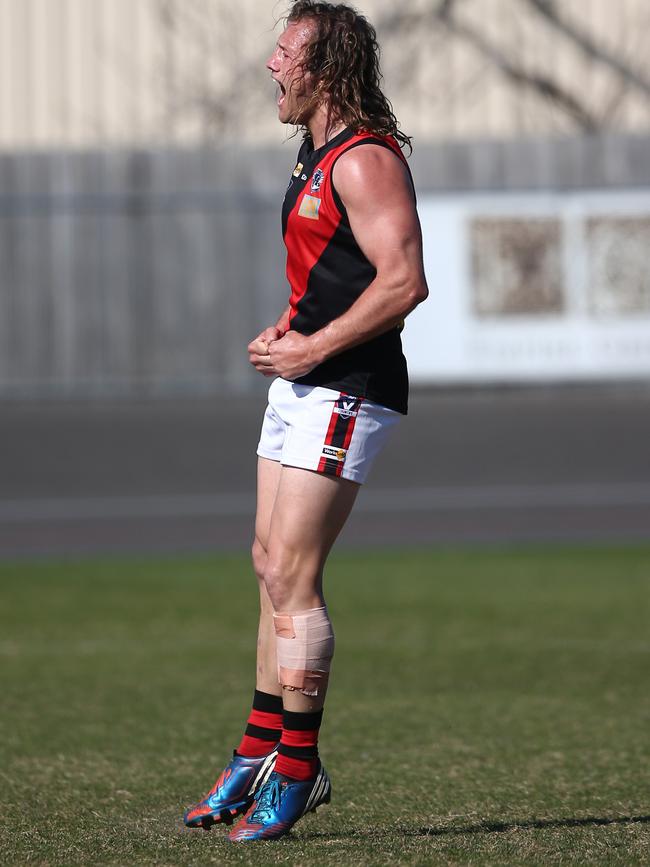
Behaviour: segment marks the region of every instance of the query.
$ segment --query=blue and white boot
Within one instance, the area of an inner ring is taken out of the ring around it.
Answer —
[[[322,804],[329,803],[331,798],[331,785],[329,777],[324,768],[320,765],[315,779],[307,781],[290,781],[273,771],[265,784],[260,788],[246,814],[235,826],[229,834],[229,839],[233,842],[242,842],[277,839],[287,834],[299,819],[309,812],[314,812]]]
[[[236,817],[247,811],[259,791],[267,781],[273,770],[277,753],[277,749],[268,755],[259,758],[241,757],[235,752],[232,760],[219,777],[215,784],[205,798],[185,813],[184,822],[188,827],[209,829],[213,824],[222,823],[231,825]]]

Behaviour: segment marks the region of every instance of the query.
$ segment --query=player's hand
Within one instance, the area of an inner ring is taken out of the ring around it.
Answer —
[[[278,374],[273,368],[269,352],[269,346],[275,341],[282,337],[282,332],[273,326],[267,328],[256,337],[248,346],[249,361],[259,372],[266,376],[273,376]]]
[[[268,348],[271,365],[277,374],[283,378],[292,380],[308,373],[319,363],[319,359],[315,356],[313,339],[294,331],[288,331],[283,337],[270,343]]]

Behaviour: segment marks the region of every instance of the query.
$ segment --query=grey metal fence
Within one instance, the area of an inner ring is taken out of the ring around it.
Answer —
[[[294,142],[280,150],[156,151],[0,154],[0,397],[56,395],[132,395],[184,391],[242,391],[254,388],[259,379],[248,366],[245,349],[248,340],[279,314],[287,299],[280,225],[280,201],[293,164]],[[609,138],[429,145],[415,150],[413,165],[420,192],[650,186],[650,140],[637,137]]]
[[[0,162],[0,393],[135,393],[183,388],[242,390],[250,382],[244,346],[260,325],[279,313],[287,298],[281,250],[279,179],[288,173],[275,171],[272,156],[206,152],[163,152],[5,155]]]

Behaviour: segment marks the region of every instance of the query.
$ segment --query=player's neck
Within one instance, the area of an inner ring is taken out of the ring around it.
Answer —
[[[308,122],[308,126],[311,136],[314,149],[316,150],[322,147],[338,134],[345,128],[345,124],[337,117],[332,115],[330,108],[326,105],[321,105],[316,110]]]

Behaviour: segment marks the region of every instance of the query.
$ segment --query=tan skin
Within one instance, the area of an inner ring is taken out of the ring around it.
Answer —
[[[353,234],[361,250],[376,269],[376,277],[349,310],[310,337],[289,330],[289,308],[285,309],[276,323],[260,333],[248,346],[250,363],[263,375],[295,379],[339,352],[366,341],[398,325],[428,294],[423,268],[421,234],[408,174],[401,162],[385,148],[369,145],[345,153],[336,163],[332,180],[347,210]],[[257,689],[282,696],[285,709],[310,712],[323,706],[325,689],[316,697],[308,697],[297,691],[282,690],[278,682],[272,616],[274,612],[293,612],[323,606],[322,576],[326,559],[353,506],[360,486],[350,481],[323,475],[260,458],[258,465],[258,497],[253,562],[259,583],[261,608],[258,641]],[[266,65],[279,87],[278,116],[282,123],[298,122],[307,126],[317,149],[344,128],[325,96],[315,107],[309,99],[316,83],[303,75],[299,63],[304,48],[313,35],[313,24],[308,19],[287,25]]]

